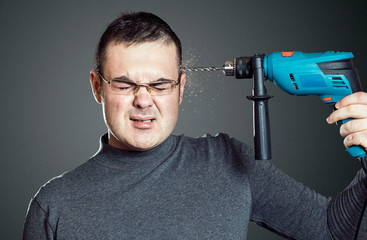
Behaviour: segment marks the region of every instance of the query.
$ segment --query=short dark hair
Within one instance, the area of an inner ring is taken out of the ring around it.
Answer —
[[[151,13],[145,12],[132,12],[124,14],[117,18],[107,27],[100,40],[97,47],[95,57],[96,70],[102,73],[106,55],[106,49],[109,43],[114,42],[118,44],[121,43],[127,46],[148,42],[161,41],[166,44],[174,43],[177,49],[178,65],[179,71],[182,63],[182,48],[180,40],[167,23],[157,16]]]

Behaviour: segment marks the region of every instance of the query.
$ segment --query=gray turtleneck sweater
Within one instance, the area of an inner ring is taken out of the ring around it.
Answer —
[[[208,136],[200,138],[191,138],[183,136],[171,136],[158,147],[144,152],[130,152],[116,149],[108,145],[106,135],[102,137],[99,151],[89,160],[77,168],[51,180],[43,186],[32,200],[29,207],[24,228],[23,239],[196,239],[246,239],[249,221],[253,221],[289,239],[353,239],[363,204],[367,196],[367,177],[361,170],[347,189],[334,198],[325,198],[292,179],[273,166],[269,161],[255,161],[253,151],[246,145],[219,133],[218,137]],[[367,236],[367,231],[360,231],[360,239]]]

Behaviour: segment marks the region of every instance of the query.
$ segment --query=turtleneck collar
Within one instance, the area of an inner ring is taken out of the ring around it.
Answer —
[[[112,147],[113,146],[108,145],[108,135],[106,134],[100,138],[100,145],[99,149],[92,159],[103,166],[115,169],[124,170],[132,170],[137,168],[148,167],[156,164],[157,163],[161,162],[170,156],[174,150],[176,146],[177,141],[175,136],[171,135],[162,143],[156,147],[149,150],[143,151],[128,151]]]

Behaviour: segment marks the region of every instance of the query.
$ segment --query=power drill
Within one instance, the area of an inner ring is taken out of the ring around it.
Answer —
[[[223,72],[228,76],[234,76],[239,79],[248,78],[254,78],[253,96],[247,97],[254,102],[254,129],[255,151],[255,158],[259,160],[267,159],[271,159],[270,135],[268,109],[267,100],[272,97],[268,95],[264,83],[266,78],[275,84],[281,89],[289,94],[301,96],[306,95],[318,95],[324,103],[333,106],[342,98],[355,92],[362,91],[362,89],[357,70],[353,65],[353,54],[349,52],[337,52],[329,51],[321,53],[305,53],[298,51],[292,51],[290,52],[276,52],[266,55],[257,55],[250,57],[242,57],[236,58],[232,61],[226,61],[223,66]],[[356,157],[360,160],[365,171],[367,170],[367,155],[365,150],[360,146],[351,146],[347,150],[351,156]],[[348,121],[352,119],[344,119],[342,124]]]

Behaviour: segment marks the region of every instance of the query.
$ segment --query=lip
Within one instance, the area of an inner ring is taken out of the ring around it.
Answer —
[[[156,119],[153,117],[146,117],[148,116],[143,117],[137,116],[135,116],[130,118],[131,121],[133,126],[136,128],[141,129],[148,129],[152,128],[154,124]]]

